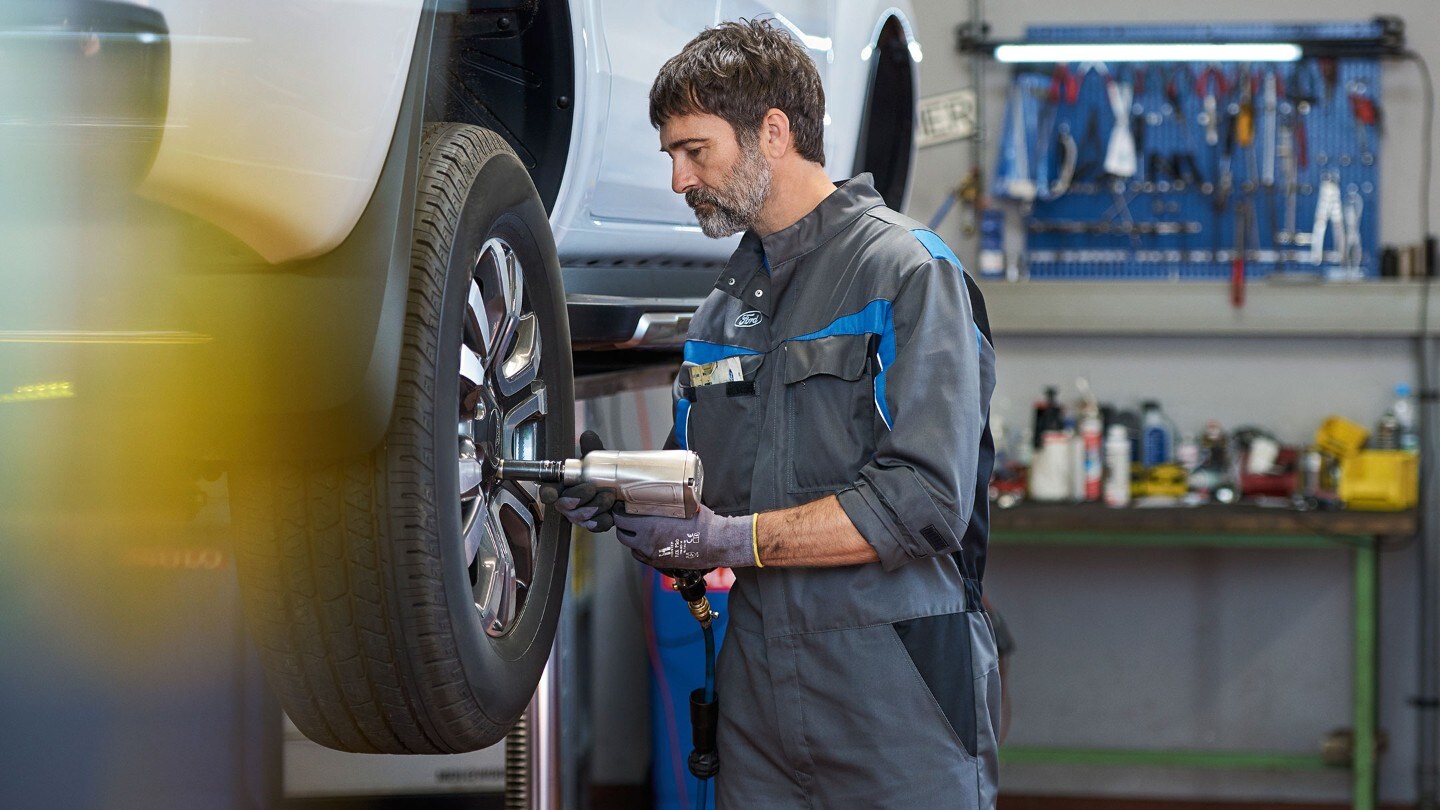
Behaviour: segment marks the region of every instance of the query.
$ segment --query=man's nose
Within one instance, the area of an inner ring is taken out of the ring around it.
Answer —
[[[672,190],[678,194],[683,194],[692,189],[699,188],[700,184],[695,176],[682,161],[676,161],[672,167]]]

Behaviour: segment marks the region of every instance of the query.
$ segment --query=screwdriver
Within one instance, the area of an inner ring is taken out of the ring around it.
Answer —
[[[1236,308],[1243,307],[1245,299],[1246,234],[1249,226],[1249,200],[1241,199],[1236,206],[1236,245],[1234,255],[1232,259],[1231,298],[1232,305]]]

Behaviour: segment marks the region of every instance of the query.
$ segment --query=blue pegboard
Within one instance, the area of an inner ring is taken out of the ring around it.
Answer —
[[[1036,279],[1229,279],[1236,242],[1236,205],[1244,199],[1254,212],[1246,247],[1246,278],[1255,279],[1278,273],[1360,278],[1378,277],[1380,127],[1357,127],[1350,94],[1357,93],[1380,106],[1380,65],[1376,59],[1335,59],[1333,82],[1326,82],[1320,60],[1270,64],[1157,63],[1066,66],[1080,81],[1076,101],[1049,105],[1053,66],[1018,70],[1013,81],[1035,141],[1048,115],[1054,121],[1048,158],[1033,140],[1029,146],[1036,174],[1053,179],[1059,170],[1054,135],[1064,127],[1076,139],[1081,164],[1101,162],[1114,118],[1106,94],[1106,81],[1121,81],[1136,87],[1131,116],[1145,122],[1131,127],[1144,130],[1137,176],[1124,181],[1102,176],[1078,177],[1066,193],[1046,201],[1044,190],[1028,209],[1026,240],[1029,276]],[[1272,41],[1375,37],[1380,27],[1373,23],[1316,25],[1031,27],[1026,41]],[[1329,175],[1337,181],[1343,208],[1359,200],[1361,256],[1348,262],[1334,249],[1334,224],[1329,225],[1321,262],[1312,264],[1309,239],[1322,180]],[[1276,154],[1273,185],[1261,183],[1265,130],[1262,98],[1266,73],[1274,73],[1278,93],[1274,135],[1278,142],[1285,129],[1305,128],[1308,163],[1295,170],[1293,232],[1287,222],[1287,186],[1283,157]],[[1233,189],[1222,207],[1217,189],[1228,121],[1240,104],[1245,84],[1253,94],[1255,143],[1249,151],[1235,146],[1231,160]],[[1203,75],[1213,87],[1217,71],[1229,88],[1216,98],[1219,111],[1218,142],[1212,146],[1200,121],[1204,103],[1197,85]],[[1191,155],[1198,181],[1175,182],[1174,155]],[[1315,99],[1302,116],[1293,98],[1308,87]],[[1167,99],[1166,84],[1180,88],[1178,108]],[[1161,155],[1160,164],[1151,164],[1150,153]],[[1087,128],[1097,133],[1087,144]]]

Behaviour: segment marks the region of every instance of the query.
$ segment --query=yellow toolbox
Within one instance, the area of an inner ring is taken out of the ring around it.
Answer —
[[[1397,450],[1364,450],[1346,459],[1342,464],[1338,495],[1348,508],[1375,511],[1397,511],[1412,508],[1418,503],[1418,454]]]

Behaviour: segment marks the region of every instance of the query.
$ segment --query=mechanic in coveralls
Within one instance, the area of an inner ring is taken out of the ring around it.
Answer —
[[[925,227],[887,208],[865,173],[837,187],[823,171],[824,89],[804,47],[767,21],[740,21],[705,30],[663,66],[650,92],[650,117],[673,164],[672,181],[711,238],[745,232],[714,290],[693,317],[676,386],[676,419],[670,445],[697,451],[705,469],[704,507],[691,519],[612,514],[618,538],[639,558],[659,568],[734,569],[727,634],[718,663],[719,724],[717,802],[719,808],[993,808],[996,799],[999,678],[992,626],[980,603],[988,533],[987,488],[994,456],[987,415],[994,382],[994,357],[983,299],[951,250]],[[557,505],[581,525],[603,529],[610,498],[568,489]]]

